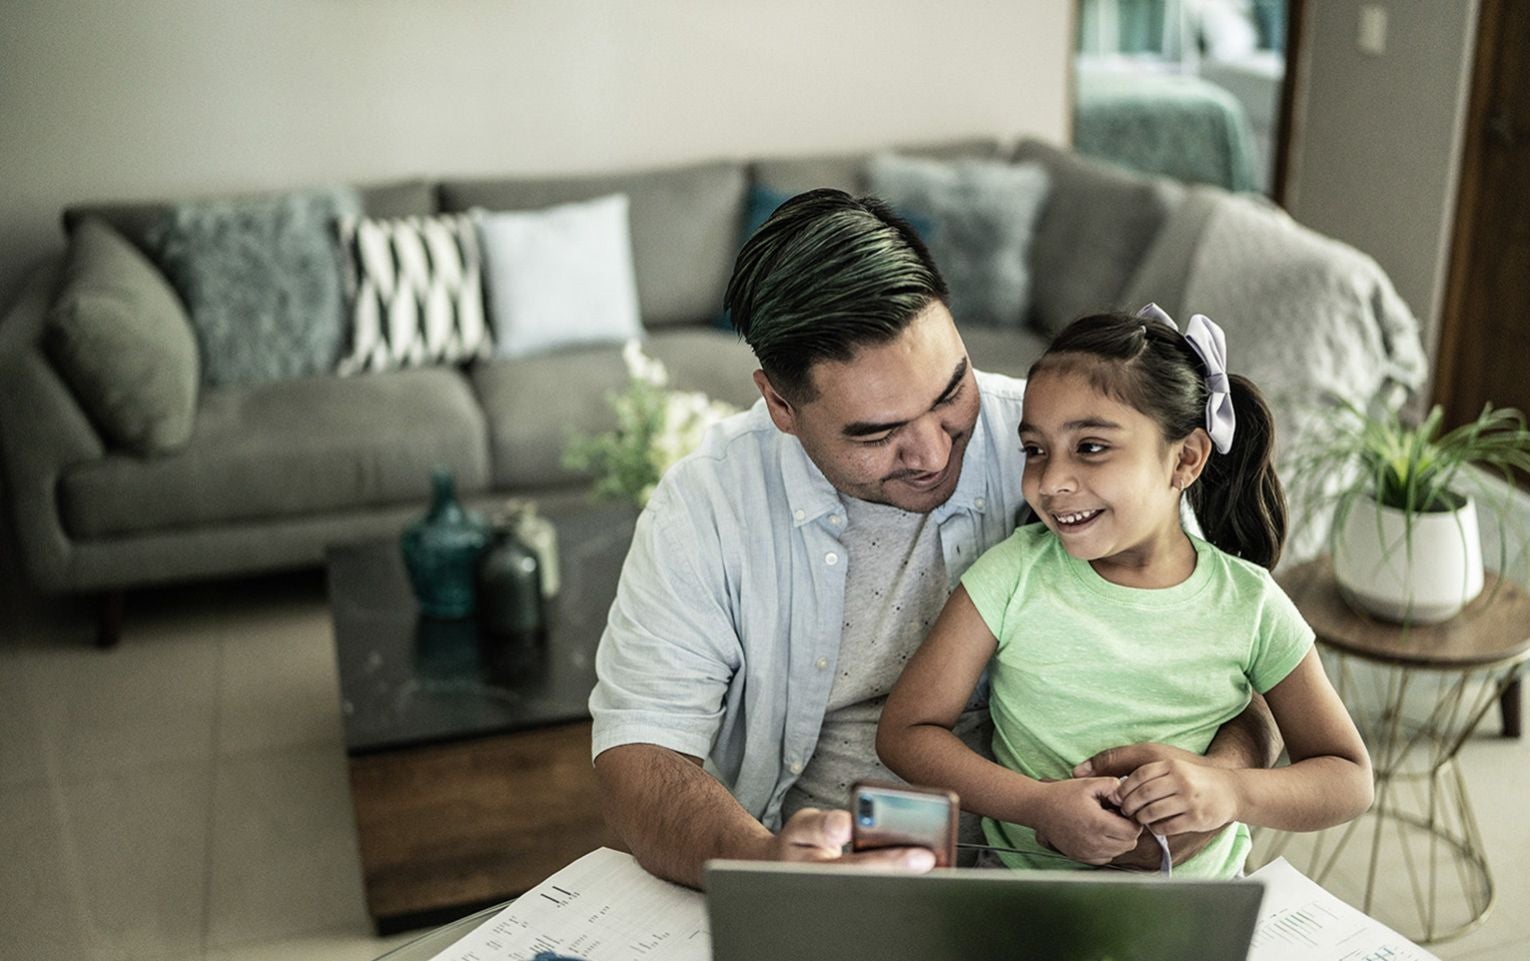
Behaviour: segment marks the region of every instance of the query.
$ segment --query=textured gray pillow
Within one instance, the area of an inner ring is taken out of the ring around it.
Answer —
[[[1013,328],[1022,327],[1028,314],[1030,282],[1029,257],[1033,228],[1047,193],[1047,175],[1038,165],[969,160],[946,162],[884,154],[874,157],[867,168],[870,190],[908,218],[930,224],[925,242],[950,287],[950,307],[958,324]]]
[[[191,435],[196,406],[199,371],[196,342],[184,310],[167,282],[135,246],[102,221],[94,219],[83,221],[71,238],[60,288],[52,306],[44,340],[56,367],[109,444],[141,454],[166,453],[184,445]]]
[[[1043,332],[1053,335],[1081,314],[1112,308],[1135,309],[1143,304],[1122,299],[1125,289],[1169,215],[1182,200],[1185,188],[1168,180],[1141,175],[1028,138],[1016,148],[1015,161],[1039,163],[1047,170],[1052,188],[1036,228],[1032,322]]]
[[[342,269],[334,225],[340,216],[361,214],[359,194],[349,188],[326,188],[259,197],[190,202],[176,205],[154,230],[150,241],[158,262],[186,304],[200,347],[205,385],[265,383],[335,369],[344,339]]]

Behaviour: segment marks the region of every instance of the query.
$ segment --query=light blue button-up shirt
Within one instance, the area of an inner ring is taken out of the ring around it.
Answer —
[[[847,553],[841,541],[842,497],[792,437],[776,429],[762,401],[712,429],[697,451],[667,472],[640,517],[597,656],[597,684],[591,696],[594,755],[623,744],[650,743],[707,760],[706,767],[730,789],[742,806],[772,830],[779,828],[781,801],[812,756],[828,703],[842,632]],[[1010,535],[1023,508],[1018,430],[1024,381],[978,372],[981,408],[953,496],[933,511],[952,587],[977,556]]]

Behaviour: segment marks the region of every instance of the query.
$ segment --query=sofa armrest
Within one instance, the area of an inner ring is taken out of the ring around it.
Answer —
[[[90,422],[44,353],[41,337],[58,277],[61,259],[54,257],[40,265],[26,281],[17,299],[0,322],[0,383],[5,385],[4,400],[0,402],[0,459],[16,536],[25,572],[34,586],[50,592],[69,589],[73,544],[62,524],[58,501],[59,477],[69,465],[105,457],[106,449]]]

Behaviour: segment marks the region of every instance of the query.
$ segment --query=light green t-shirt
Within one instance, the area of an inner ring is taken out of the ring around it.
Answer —
[[[977,560],[961,581],[999,645],[989,667],[995,758],[1001,764],[1035,779],[1065,779],[1077,763],[1110,746],[1155,741],[1203,754],[1220,726],[1247,707],[1252,689],[1264,693],[1287,676],[1306,655],[1315,634],[1264,568],[1231,556],[1191,535],[1197,554],[1196,569],[1185,582],[1163,589],[1128,588],[1103,579],[1087,562],[1071,557],[1045,525],[1024,525]],[[1175,871],[1187,877],[1231,877],[1238,873],[1251,845],[1247,827],[1235,823]],[[990,843],[1035,854],[1001,854],[1007,865],[1020,868],[1083,867],[1037,845],[1029,827],[990,820],[984,824]]]

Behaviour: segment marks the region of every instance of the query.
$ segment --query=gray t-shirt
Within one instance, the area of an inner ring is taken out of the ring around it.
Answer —
[[[813,755],[783,801],[783,818],[803,807],[844,808],[851,785],[860,778],[902,782],[880,762],[875,751],[876,727],[887,695],[943,608],[951,589],[936,524],[931,516],[844,496],[845,515],[842,541],[847,553],[844,622],[828,707]],[[990,755],[986,704],[969,704],[955,732],[985,756]],[[976,826],[963,819],[964,836],[973,834]]]

